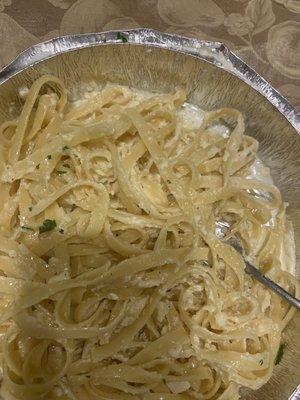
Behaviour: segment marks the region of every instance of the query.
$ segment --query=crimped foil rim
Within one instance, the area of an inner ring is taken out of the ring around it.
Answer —
[[[177,52],[183,53],[206,61],[238,77],[264,96],[291,124],[300,134],[300,115],[290,103],[284,97],[253,69],[221,43],[195,39],[172,34],[163,33],[158,31],[146,28],[120,31],[112,31],[64,36],[56,38],[40,43],[36,44],[20,53],[15,59],[0,72],[0,85],[15,75],[28,68],[44,60],[54,57],[58,54],[89,47],[114,44],[121,45],[142,45],[162,48]]]

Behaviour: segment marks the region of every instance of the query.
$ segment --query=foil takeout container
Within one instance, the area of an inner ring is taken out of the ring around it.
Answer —
[[[219,107],[235,107],[244,113],[246,124],[246,133],[260,142],[259,156],[270,169],[274,181],[281,191],[284,201],[289,202],[288,215],[293,224],[295,232],[297,266],[296,273],[299,277],[300,248],[300,116],[289,102],[258,74],[233,53],[223,44],[161,33],[150,29],[135,29],[120,32],[116,31],[67,36],[53,39],[33,46],[23,52],[0,72],[0,121],[17,116],[21,105],[18,95],[20,89],[30,85],[35,79],[44,74],[54,74],[63,79],[70,92],[76,95],[84,88],[90,88],[94,85],[109,81],[155,92],[166,92],[182,86],[187,92],[189,102],[199,106],[206,111]],[[273,375],[269,382],[257,391],[242,389],[242,400],[300,400],[300,316],[298,312],[285,330],[284,339],[287,345],[282,362],[275,367]]]

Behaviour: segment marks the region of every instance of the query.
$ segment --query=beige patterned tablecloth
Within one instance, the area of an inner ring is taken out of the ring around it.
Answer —
[[[222,42],[226,44],[270,82],[300,110],[300,0],[76,0],[0,0],[0,68],[10,62],[16,54],[34,43],[64,34],[89,32],[140,27],[148,27],[167,32]]]

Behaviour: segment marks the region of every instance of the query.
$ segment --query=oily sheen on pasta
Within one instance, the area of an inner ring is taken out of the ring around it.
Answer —
[[[258,143],[244,132],[244,118],[238,110],[226,108],[204,113],[186,106],[184,90],[168,94],[143,93],[129,88],[111,84],[74,102],[69,101],[63,82],[54,76],[43,76],[34,83],[26,94],[19,117],[3,123],[0,132],[0,336],[1,344],[0,363],[3,375],[0,393],[5,400],[133,400],[238,399],[240,387],[256,389],[268,381],[272,373],[283,330],[294,313],[287,304],[245,273],[243,258],[225,242],[233,234],[241,240],[250,259],[267,275],[292,292],[297,292],[296,281],[292,274],[294,253],[292,228],[285,216],[285,205],[267,170],[257,158]]]

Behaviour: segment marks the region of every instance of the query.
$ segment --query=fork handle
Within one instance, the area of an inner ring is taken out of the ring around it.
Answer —
[[[254,277],[260,282],[264,285],[266,286],[278,295],[284,299],[299,310],[300,310],[300,300],[295,297],[288,292],[276,283],[264,275],[255,267],[249,262],[245,260],[246,269],[245,269],[247,273],[251,274]]]

